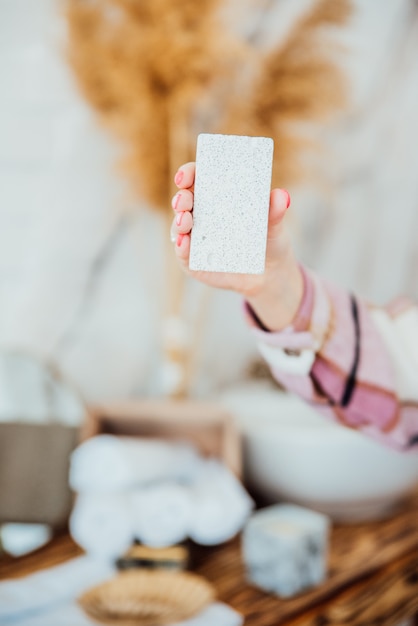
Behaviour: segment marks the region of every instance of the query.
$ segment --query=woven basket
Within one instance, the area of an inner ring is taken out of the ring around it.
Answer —
[[[214,599],[214,591],[211,585],[204,579],[194,574],[188,572],[150,571],[131,571],[121,572],[117,577],[84,593],[79,599],[79,603],[90,618],[105,624],[113,624],[119,626],[158,626],[183,620],[191,617],[205,608]]]

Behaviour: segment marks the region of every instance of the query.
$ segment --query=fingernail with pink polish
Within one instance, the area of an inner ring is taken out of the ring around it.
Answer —
[[[177,210],[178,204],[180,200],[181,196],[181,194],[179,193],[175,195],[172,200],[172,206],[173,210]]]
[[[177,237],[176,243],[177,247],[180,247],[184,236],[183,234],[179,234]]]
[[[176,217],[176,225],[179,226],[180,226],[183,218],[184,212],[179,212]]]
[[[283,189],[283,191],[286,196],[286,208],[289,208],[291,201],[290,196],[287,190]]]
[[[180,185],[182,181],[184,176],[184,172],[182,170],[178,170],[174,178],[174,181],[177,186],[179,186]]]

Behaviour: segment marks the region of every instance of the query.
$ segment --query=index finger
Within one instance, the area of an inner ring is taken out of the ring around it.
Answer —
[[[187,189],[193,187],[194,183],[195,175],[195,162],[190,162],[180,166],[175,175],[174,181],[176,185],[179,189]]]

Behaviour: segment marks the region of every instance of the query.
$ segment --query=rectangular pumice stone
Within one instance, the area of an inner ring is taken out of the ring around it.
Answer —
[[[191,238],[189,265],[191,270],[253,274],[264,274],[273,151],[273,142],[272,138],[214,134],[199,134],[197,142],[193,218],[194,222]]]

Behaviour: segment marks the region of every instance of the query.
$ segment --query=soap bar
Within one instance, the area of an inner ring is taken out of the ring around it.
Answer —
[[[269,507],[256,512],[247,523],[243,533],[243,554],[249,580],[257,586],[268,592],[274,593],[281,597],[290,597],[324,581],[327,567],[328,540],[330,528],[330,520],[327,516],[296,505],[282,504]]]
[[[193,218],[194,222],[191,238],[189,265],[190,270],[200,270],[252,274],[260,274],[264,273],[273,152],[273,142],[272,138],[214,134],[199,134],[197,142]]]

